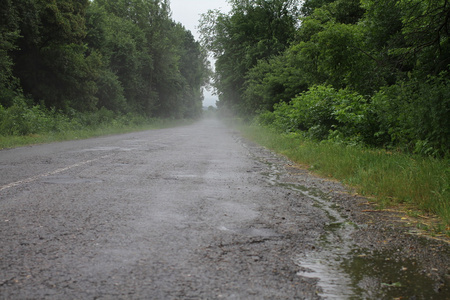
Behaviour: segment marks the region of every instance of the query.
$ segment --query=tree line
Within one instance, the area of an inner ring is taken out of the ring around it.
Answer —
[[[399,149],[424,155],[448,156],[450,147],[450,78],[449,74],[450,54],[450,3],[446,0],[425,1],[421,0],[305,0],[301,2],[293,0],[228,0],[233,9],[227,14],[217,11],[210,11],[201,18],[202,43],[216,58],[214,85],[219,96],[218,107],[246,116],[258,116],[257,120],[285,132],[295,132],[319,140],[330,140],[341,143]]]
[[[119,115],[130,114],[148,117],[177,118],[196,118],[202,113],[202,88],[209,78],[209,68],[206,53],[190,32],[180,24],[171,19],[170,2],[166,0],[0,0],[0,118],[0,126],[5,130],[14,123],[5,121],[15,114],[17,118],[25,111],[32,115],[59,113],[69,116],[74,114],[96,112]]]

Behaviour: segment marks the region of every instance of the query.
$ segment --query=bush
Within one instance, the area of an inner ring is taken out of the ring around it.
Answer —
[[[24,135],[36,133],[42,129],[46,125],[46,121],[45,114],[42,110],[40,106],[29,106],[25,98],[21,96],[16,96],[13,101],[13,105],[7,108],[2,108],[0,123],[0,133],[4,135]]]
[[[355,92],[348,89],[337,90],[329,86],[316,86],[294,98],[289,104],[283,103],[275,105],[274,113],[266,112],[259,116],[258,121],[264,125],[270,124],[274,128],[283,132],[292,132],[301,131],[311,138],[318,140],[330,140],[341,143],[365,145],[392,148],[400,148],[408,152],[428,156],[437,156],[444,157],[450,155],[450,81],[444,73],[439,76],[430,77],[426,80],[412,78],[406,82],[400,82],[392,86],[383,88],[369,100]]]
[[[368,118],[369,112],[369,106],[365,98],[358,94],[347,89],[336,90],[329,86],[324,86],[320,85],[312,88],[308,91],[294,98],[289,104],[283,103],[277,104],[273,113],[265,113],[259,117],[261,124],[270,123],[276,128],[285,132],[304,131],[312,138],[319,140],[330,139],[339,139],[345,141],[358,140],[362,142],[369,139],[367,137],[371,135],[373,130]]]
[[[439,77],[430,77],[426,80],[421,80],[418,78],[413,78],[406,82],[400,82],[393,86],[382,88],[378,93],[373,96],[372,107],[375,113],[379,127],[378,136],[383,137],[385,144],[392,147],[400,147],[408,151],[423,155],[440,156],[449,155],[450,143],[450,80],[443,78],[447,75],[442,73]]]
[[[69,131],[87,129],[93,129],[101,127],[114,126],[136,125],[144,123],[147,119],[145,117],[135,116],[130,114],[122,116],[104,108],[94,112],[86,112],[84,113],[72,111],[70,115],[64,114],[53,109],[49,110],[40,105],[30,105],[25,98],[19,96],[14,99],[13,105],[7,108],[0,106],[0,135],[9,136],[21,136],[42,133],[63,133]]]

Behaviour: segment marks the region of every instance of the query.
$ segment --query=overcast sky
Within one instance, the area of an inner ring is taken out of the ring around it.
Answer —
[[[221,10],[223,12],[228,12],[230,8],[226,0],[170,0],[170,5],[172,12],[172,19],[183,24],[187,30],[190,30],[196,39],[199,40],[198,30],[198,26],[200,15],[207,12],[208,10],[217,9]],[[212,105],[215,106],[215,102],[217,101],[217,97],[212,95],[206,90],[204,94],[205,98],[203,105],[208,106]]]

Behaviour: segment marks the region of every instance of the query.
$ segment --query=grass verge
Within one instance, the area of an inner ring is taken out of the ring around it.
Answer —
[[[326,142],[319,143],[308,140],[297,134],[282,134],[271,129],[254,125],[250,126],[241,125],[240,129],[244,136],[272,150],[284,155],[295,162],[308,165],[310,169],[319,175],[336,179],[355,188],[361,195],[373,197],[382,207],[399,204],[407,204],[416,209],[438,216],[444,226],[440,226],[449,236],[450,230],[450,160],[427,158],[399,153],[392,153],[381,150],[366,149]]]
[[[77,129],[53,132],[46,132],[34,134],[30,134],[21,136],[17,135],[0,135],[0,149],[12,148],[29,145],[63,141],[71,140],[84,139],[106,135],[127,133],[148,130],[159,129],[184,125],[190,124],[194,120],[180,120],[158,119],[152,119],[147,122],[137,125],[135,124],[125,125],[121,123],[117,123],[113,122],[109,124],[103,124],[100,126],[85,127],[84,129]]]

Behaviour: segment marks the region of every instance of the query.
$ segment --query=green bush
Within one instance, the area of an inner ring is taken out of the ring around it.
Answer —
[[[7,135],[23,135],[32,134],[38,132],[45,124],[46,120],[44,114],[39,106],[30,106],[26,103],[26,99],[21,96],[16,96],[13,101],[13,105],[7,108],[2,108],[0,123],[0,133]]]
[[[39,105],[29,105],[24,97],[16,97],[12,106],[5,108],[0,105],[0,135],[7,136],[23,136],[33,134],[56,133],[64,133],[69,131],[89,129],[90,130],[107,127],[114,127],[118,128],[128,126],[136,126],[148,123],[150,120],[143,116],[129,113],[124,115],[115,113],[105,108],[102,108],[94,112],[84,112],[84,113],[73,111],[68,114],[64,114],[53,109],[48,109]]]
[[[308,91],[293,99],[292,102],[292,107],[297,113],[299,129],[308,131],[311,137],[319,140],[328,138],[330,130],[334,129],[338,124],[333,112],[334,112],[334,107],[336,103],[336,91],[332,87],[326,86],[315,86]]]
[[[430,77],[426,80],[421,80],[418,78],[413,78],[405,82],[400,82],[393,86],[382,88],[378,93],[373,96],[372,107],[375,113],[379,127],[378,136],[382,137],[387,146],[400,147],[408,151],[423,155],[440,156],[449,155],[450,143],[450,80],[445,78],[446,73],[439,76],[435,77]]]
[[[283,103],[275,105],[273,112],[265,112],[258,117],[259,124],[269,125],[283,132],[291,132],[302,131],[304,135],[316,140],[331,140],[335,142],[357,145],[364,145],[391,148],[399,148],[412,153],[428,156],[437,156],[444,157],[449,155],[450,143],[450,80],[445,78],[446,73],[439,76],[429,77],[426,81],[415,78],[383,88],[368,100],[359,94],[348,89],[337,90],[329,86],[316,86],[294,98],[289,104]]]
[[[260,124],[270,124],[279,130],[286,132],[302,131],[307,133],[312,139],[322,140],[331,138],[335,140],[349,141],[356,140],[364,142],[373,130],[368,118],[369,112],[369,105],[364,97],[347,89],[337,90],[329,86],[318,85],[312,88],[308,91],[294,98],[289,104],[283,103],[277,104],[273,113],[264,113],[259,118]]]

